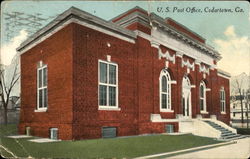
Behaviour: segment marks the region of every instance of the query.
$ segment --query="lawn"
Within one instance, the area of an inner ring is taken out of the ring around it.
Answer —
[[[220,142],[210,138],[194,136],[190,134],[186,135],[170,136],[172,135],[154,135],[146,136],[126,137],[122,138],[102,139],[85,140],[75,141],[64,141],[48,143],[36,143],[28,141],[30,139],[34,138],[34,137],[27,139],[13,139],[5,137],[3,135],[13,134],[16,129],[14,125],[9,125],[8,127],[0,126],[1,130],[1,144],[8,149],[13,152],[16,156],[21,157],[26,157],[30,156],[38,158],[100,158],[130,158],[148,155],[179,150],[200,146],[218,143]],[[3,152],[3,154],[9,156],[10,154]]]

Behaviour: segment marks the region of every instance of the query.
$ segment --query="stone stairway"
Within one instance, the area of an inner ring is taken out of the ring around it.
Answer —
[[[219,139],[226,140],[233,140],[245,138],[246,136],[234,133],[231,131],[211,121],[204,121],[214,128],[221,132],[221,135]]]

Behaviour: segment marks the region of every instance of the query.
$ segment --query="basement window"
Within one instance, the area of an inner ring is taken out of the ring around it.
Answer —
[[[50,139],[57,140],[58,138],[58,128],[50,128]]]
[[[113,138],[117,136],[117,128],[115,127],[102,127],[102,138]]]
[[[170,124],[166,124],[165,127],[166,133],[173,133],[174,131],[174,125]]]

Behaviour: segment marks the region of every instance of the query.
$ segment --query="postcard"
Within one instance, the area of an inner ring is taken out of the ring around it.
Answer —
[[[249,3],[245,1],[4,1],[1,5],[1,42],[0,65],[0,150],[2,158],[156,158],[248,158],[250,153],[250,31],[250,14]]]

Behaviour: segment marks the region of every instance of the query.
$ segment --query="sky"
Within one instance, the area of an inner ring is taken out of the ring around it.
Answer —
[[[162,1],[158,2],[154,1],[92,1],[6,1],[1,4],[1,50],[0,59],[2,64],[9,65],[16,53],[15,49],[26,39],[30,36],[29,29],[24,26],[14,27],[14,31],[12,32],[12,37],[8,39],[6,35],[7,30],[6,23],[10,23],[10,21],[5,13],[10,13],[17,12],[22,13],[25,15],[33,15],[40,14],[40,16],[48,20],[41,21],[41,25],[40,28],[50,22],[54,17],[63,12],[72,6],[76,7],[106,20],[109,20],[118,15],[136,6],[138,6],[150,12],[153,12],[164,18],[170,17],[197,33],[206,39],[207,44],[215,48],[221,54],[222,58],[218,63],[218,68],[228,72],[233,76],[243,73],[250,74],[250,19],[249,2],[237,1],[233,2],[229,1],[220,1],[208,2],[204,1],[200,2],[196,1]],[[206,12],[204,8],[211,9],[231,9],[233,12],[222,13]],[[193,12],[187,11],[191,8],[200,9],[202,12]],[[241,12],[235,12],[236,7],[238,11],[242,8]],[[179,12],[172,10],[177,7]],[[163,12],[159,12],[159,8],[165,11]],[[167,13],[166,8],[170,9]],[[185,11],[181,11],[183,7]]]

